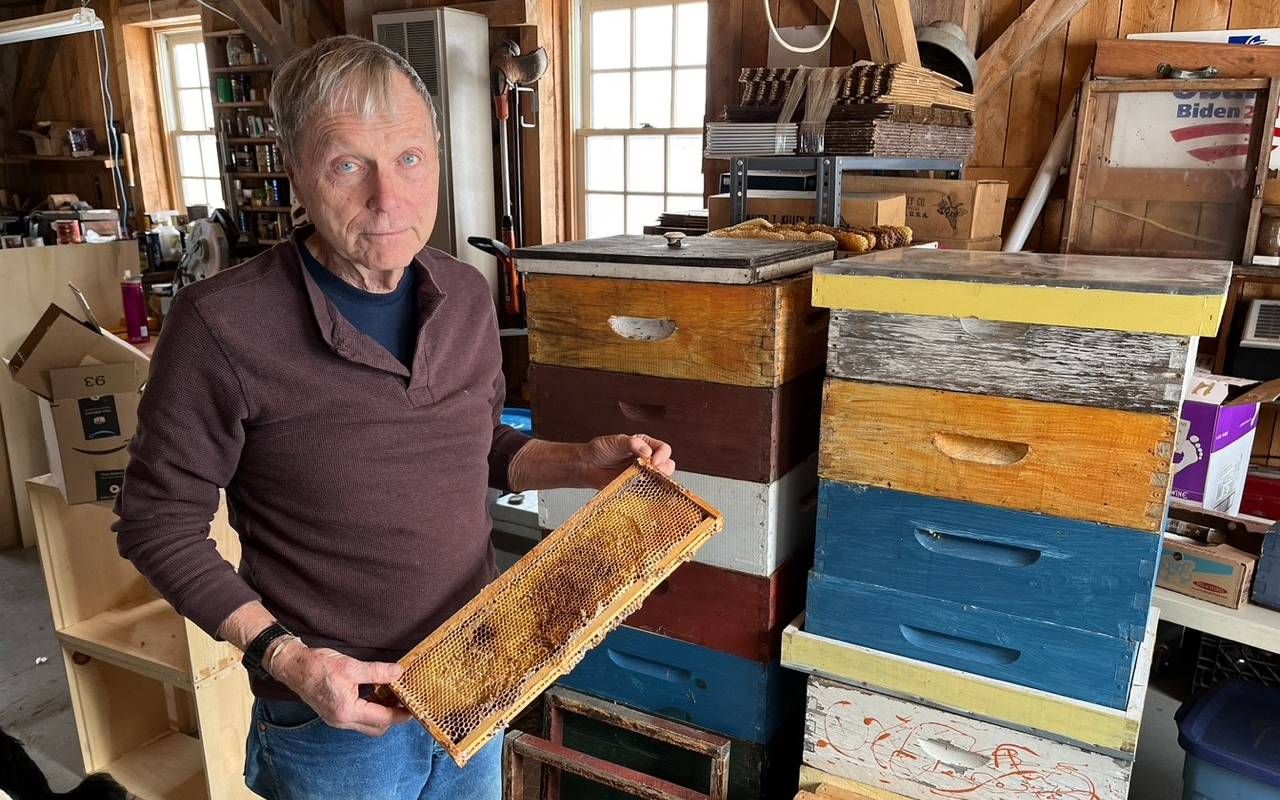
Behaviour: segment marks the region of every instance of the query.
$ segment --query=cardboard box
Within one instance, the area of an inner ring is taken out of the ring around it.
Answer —
[[[1273,402],[1280,391],[1280,380],[1257,385],[1255,381],[1215,375],[1197,369],[1193,375],[1183,402],[1174,452],[1172,493],[1174,497],[1223,513],[1237,514],[1240,509],[1261,402]]]
[[[981,239],[937,239],[938,247],[945,250],[956,250],[998,252],[1002,250],[1003,242],[1002,237],[995,236]]]
[[[843,191],[848,192],[895,192],[906,194],[906,225],[911,226],[917,240],[944,239],[987,239],[1001,235],[1008,192],[1008,182],[991,180],[972,181],[905,177],[889,177],[846,174],[843,179]]]
[[[136,430],[138,401],[149,371],[149,358],[138,349],[98,327],[94,321],[81,321],[52,304],[7,364],[14,380],[39,396],[46,446],[52,474],[69,504],[112,500],[119,491],[128,459],[127,447]]]
[[[1165,533],[1157,580],[1157,585],[1166,589],[1233,609],[1239,608],[1247,599],[1258,556],[1225,543],[1215,545],[1203,544],[1182,536]]]
[[[841,225],[867,227],[875,225],[905,225],[907,199],[902,193],[873,192],[844,193],[841,203]],[[776,224],[811,223],[816,222],[816,197],[814,193],[790,191],[755,191],[747,194],[746,218],[762,217]],[[709,231],[730,226],[730,206],[728,194],[720,194],[709,197]]]

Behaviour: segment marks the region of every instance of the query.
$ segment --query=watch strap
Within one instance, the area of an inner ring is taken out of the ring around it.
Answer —
[[[282,637],[294,635],[279,622],[274,622],[255,637],[244,651],[242,662],[247,670],[256,674],[264,674],[263,661],[268,650],[272,643]]]

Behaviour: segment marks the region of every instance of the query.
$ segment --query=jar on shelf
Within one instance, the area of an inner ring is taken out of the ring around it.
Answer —
[[[1259,255],[1274,257],[1280,257],[1280,206],[1267,206],[1262,208],[1255,251]]]
[[[225,46],[228,66],[240,66],[245,65],[247,57],[251,61],[252,57],[247,40],[243,36],[228,36]]]

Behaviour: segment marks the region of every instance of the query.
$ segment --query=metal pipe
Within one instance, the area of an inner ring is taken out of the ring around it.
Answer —
[[[1075,123],[1079,104],[1073,101],[1070,111],[1059,124],[1057,131],[1006,239],[1002,248],[1004,252],[1020,252],[1024,247],[1031,231],[1045,206],[1050,191],[1070,153],[1074,139]]]

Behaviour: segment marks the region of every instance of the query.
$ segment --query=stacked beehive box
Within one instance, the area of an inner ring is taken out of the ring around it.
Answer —
[[[732,738],[730,798],[769,797],[768,781],[793,779],[803,701],[803,681],[778,663],[782,628],[801,609],[816,513],[816,449],[827,314],[810,308],[812,266],[832,260],[832,244],[690,238],[678,249],[659,237],[624,236],[523,249],[517,255],[526,276],[535,431],[544,439],[578,442],[600,435],[643,432],[672,444],[680,482],[725,514],[725,529],[654,593],[638,611],[561,682],[569,688]],[[688,758],[663,756],[641,737],[570,717],[565,742],[610,761],[667,769],[664,779],[676,781]],[[556,528],[591,497],[587,489],[539,492],[543,528]],[[599,797],[602,790],[564,778],[564,797]],[[792,762],[791,770],[778,769],[775,752]]]
[[[815,565],[810,577],[804,630],[787,629],[784,662],[810,673],[804,763],[874,796],[1061,797],[1126,798],[1155,625],[1151,605],[1178,410],[1198,337],[1216,332],[1231,266],[1218,262],[908,250],[875,254],[819,268],[814,279],[815,305],[832,309],[820,450],[820,504]]]

